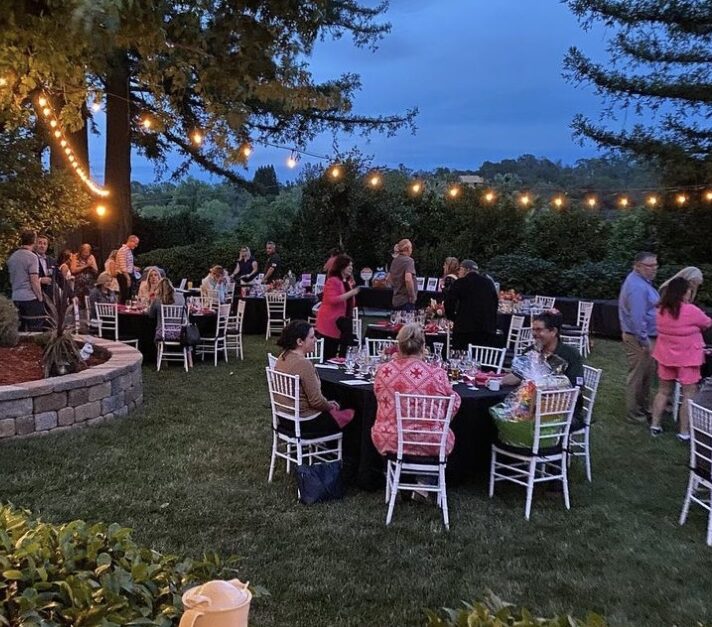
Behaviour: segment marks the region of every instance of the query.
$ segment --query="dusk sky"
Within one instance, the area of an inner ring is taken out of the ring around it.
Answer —
[[[369,141],[361,137],[340,137],[341,148],[356,145],[379,166],[395,167],[401,164],[413,169],[431,169],[438,166],[460,169],[475,169],[485,160],[495,161],[527,153],[567,162],[597,154],[596,148],[589,144],[582,146],[572,139],[569,123],[578,111],[597,118],[602,102],[590,88],[570,86],[562,77],[562,60],[569,46],[576,45],[595,58],[604,59],[606,31],[584,32],[565,5],[556,0],[393,0],[386,18],[392,25],[392,32],[381,43],[376,52],[355,48],[349,38],[318,45],[311,64],[316,80],[325,80],[350,71],[361,75],[363,88],[356,98],[355,112],[369,114],[398,113],[416,105],[420,109],[415,136],[405,131],[392,138],[374,134]],[[296,175],[284,165],[289,152],[256,146],[249,168],[273,163],[281,180]],[[155,181],[154,165],[137,156],[133,159],[133,179],[145,182]],[[101,181],[103,170],[103,137],[92,137],[92,172]],[[307,149],[318,154],[331,154],[331,135],[314,142]],[[190,174],[202,179],[219,181],[195,166]]]

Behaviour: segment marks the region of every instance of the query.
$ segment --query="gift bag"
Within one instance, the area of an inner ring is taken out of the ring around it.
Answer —
[[[300,501],[305,504],[310,504],[343,498],[344,490],[341,474],[342,461],[335,461],[308,465],[303,464],[297,467],[297,478],[300,495]]]
[[[200,332],[196,324],[188,324],[182,328],[181,333],[181,343],[185,346],[194,347],[198,345],[200,341]]]

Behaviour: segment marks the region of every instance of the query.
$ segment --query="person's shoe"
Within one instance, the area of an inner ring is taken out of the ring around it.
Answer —
[[[662,435],[663,431],[662,427],[656,426],[650,426],[649,429],[650,435],[653,437],[658,437],[658,436]]]
[[[637,415],[633,416],[628,414],[626,417],[626,421],[632,424],[643,425],[648,424],[649,420],[647,416],[643,415]]]
[[[689,442],[690,440],[690,434],[688,433],[678,433],[676,437],[677,437],[678,441],[685,443]]]

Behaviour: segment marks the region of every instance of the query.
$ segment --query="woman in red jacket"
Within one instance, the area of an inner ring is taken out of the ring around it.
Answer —
[[[350,288],[349,283],[353,273],[353,261],[348,255],[339,255],[332,264],[324,288],[322,302],[317,314],[316,323],[316,330],[319,336],[324,339],[324,359],[330,359],[337,355],[344,356],[352,338],[352,312],[355,305],[355,297],[358,293],[360,287]]]
[[[682,405],[679,417],[679,431],[678,438],[682,441],[690,440],[687,408],[687,401],[696,392],[701,376],[700,367],[704,360],[704,343],[702,331],[712,325],[712,321],[701,309],[690,303],[691,293],[690,284],[686,279],[679,277],[670,281],[660,300],[656,317],[658,335],[652,355],[658,362],[659,387],[653,406],[653,414],[650,429],[651,435],[656,436],[662,433],[661,421],[663,412],[673,392],[676,381],[680,383],[682,390]]]

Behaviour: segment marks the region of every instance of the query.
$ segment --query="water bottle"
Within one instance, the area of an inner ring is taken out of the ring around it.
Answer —
[[[80,351],[80,357],[83,361],[87,361],[94,351],[91,343],[87,342],[83,346]]]

